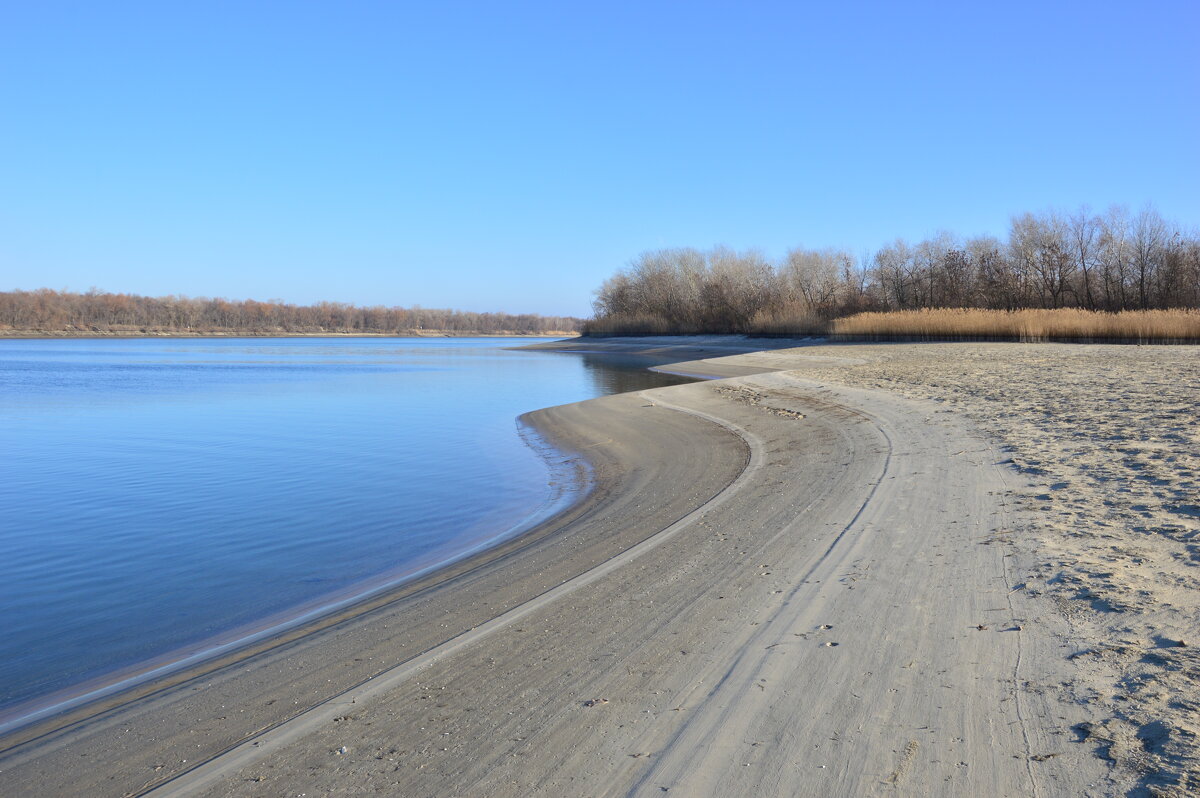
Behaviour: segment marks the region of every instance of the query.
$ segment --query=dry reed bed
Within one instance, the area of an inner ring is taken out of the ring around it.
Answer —
[[[1063,339],[1080,340],[1164,341],[1175,342],[1200,341],[1200,311],[1192,309],[1131,311],[1112,313],[1072,309],[1036,310],[926,309],[880,313],[862,313],[834,320],[831,324],[831,333],[838,336],[923,339],[946,338],[1010,339],[1028,341]]]
[[[753,336],[775,336],[826,335],[830,323],[807,310],[780,309],[760,311],[744,323],[734,324],[699,321],[679,322],[652,314],[615,314],[587,320],[582,327],[583,334],[597,337],[620,336],[723,334],[743,334]]]
[[[929,309],[887,312],[866,312],[825,322],[807,311],[790,308],[784,311],[760,312],[743,325],[726,328],[703,323],[679,324],[652,314],[615,315],[589,320],[584,325],[584,334],[595,336],[660,335],[741,333],[752,336],[830,335],[849,340],[951,340],[1125,342],[1200,343],[1200,309],[1123,311],[1114,313],[1079,309],[1031,309],[1010,311],[979,309]]]

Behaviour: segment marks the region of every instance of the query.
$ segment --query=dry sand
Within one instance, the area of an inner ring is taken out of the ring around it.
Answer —
[[[1196,406],[1200,369],[1196,348],[1017,345],[833,345],[714,357],[754,343],[692,340],[675,370],[729,377],[537,411],[527,419],[563,448],[593,463],[597,486],[584,502],[525,537],[327,621],[319,628],[124,702],[8,738],[0,761],[0,795],[402,795],[406,796],[639,795],[1188,795],[1197,791],[1198,474]],[[662,341],[623,341],[623,350],[661,348]]]
[[[1036,685],[1054,693],[1061,704],[1087,706],[1090,721],[1072,730],[1111,767],[1111,793],[1135,795],[1200,795],[1200,545],[1200,348],[1193,346],[1116,346],[943,344],[933,345],[822,347],[794,352],[785,365],[805,375],[934,401],[947,411],[970,418],[988,438],[1004,448],[1018,477],[1020,509],[1008,539],[1016,556],[1016,576],[1040,616],[1064,625],[1073,671],[1065,681]],[[836,365],[819,357],[840,354],[857,362]]]

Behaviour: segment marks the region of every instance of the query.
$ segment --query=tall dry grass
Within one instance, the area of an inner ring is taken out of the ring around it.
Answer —
[[[910,311],[862,313],[834,320],[830,328],[833,335],[857,338],[962,339],[1006,339],[1026,341],[1063,340],[1161,342],[1200,342],[1200,309],[1128,311],[1113,313],[1071,309],[1039,310],[927,309]]]
[[[748,326],[747,333],[751,335],[774,336],[795,336],[824,335],[828,332],[829,322],[799,303],[789,303],[779,308],[760,311],[753,316]]]
[[[583,335],[600,337],[611,336],[648,336],[715,334],[740,334],[769,337],[824,335],[828,332],[828,322],[799,305],[789,305],[779,309],[760,311],[744,324],[735,326],[696,323],[680,324],[651,313],[625,314],[612,314],[585,321],[582,328]]]
[[[647,314],[615,314],[584,321],[581,334],[588,336],[604,337],[609,336],[634,336],[687,334],[695,331],[679,329],[664,318]]]

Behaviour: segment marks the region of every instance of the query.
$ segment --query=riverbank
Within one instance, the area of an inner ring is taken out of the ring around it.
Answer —
[[[1145,496],[1126,497],[1130,514],[1165,489],[1186,489],[1196,446],[1179,407],[1160,405],[1195,385],[1186,352],[1163,364],[1163,349],[1128,349],[1124,361],[1098,347],[949,346],[825,346],[736,354],[714,342],[693,342],[678,370],[734,378],[609,397],[536,412],[526,419],[560,446],[592,462],[598,485],[586,501],[531,533],[274,647],[9,749],[0,760],[3,794],[156,794],[267,795],[383,792],[408,795],[795,794],[1059,795],[1148,793],[1194,777],[1190,701],[1195,648],[1175,645],[1196,622],[1192,565],[1115,515],[1091,532],[1088,519],[1112,486],[1087,470],[1110,461],[1105,448],[1145,443]],[[1190,546],[1185,503],[1164,493],[1154,511],[1181,508],[1171,546]],[[1106,408],[1113,421],[1097,429],[1087,459],[1067,446]],[[1138,599],[1143,578],[1163,592],[1152,606]],[[1141,668],[1140,682],[1113,681],[1123,669]],[[1088,400],[1097,373],[1111,382]],[[1138,535],[1138,552],[1113,553]],[[625,341],[626,350],[665,344]]]
[[[0,339],[86,339],[189,338],[432,338],[553,337],[558,338],[579,336],[575,331],[508,331],[486,332],[450,330],[416,329],[392,332],[344,331],[290,332],[278,330],[208,330],[194,331],[142,329],[122,330],[9,330],[0,330]]]
[[[0,342],[0,500],[5,557],[0,563],[0,603],[9,617],[0,644],[0,736],[29,715],[141,677],[228,649],[329,609],[527,527],[570,497],[547,485],[547,463],[514,420],[531,409],[682,380],[646,371],[644,359],[504,351],[506,347],[545,339],[353,339],[54,340]]]

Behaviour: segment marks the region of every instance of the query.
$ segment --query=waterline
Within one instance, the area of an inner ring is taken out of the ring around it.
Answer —
[[[15,624],[0,662],[0,728],[5,730],[286,632],[506,540],[573,503],[587,482],[576,461],[542,445],[514,420],[523,412],[627,388],[633,382],[656,379],[643,362],[502,351],[497,339],[255,341],[20,341],[0,345],[0,439],[14,455],[0,467],[4,505],[15,509],[0,526],[0,538],[11,551],[0,596]]]

